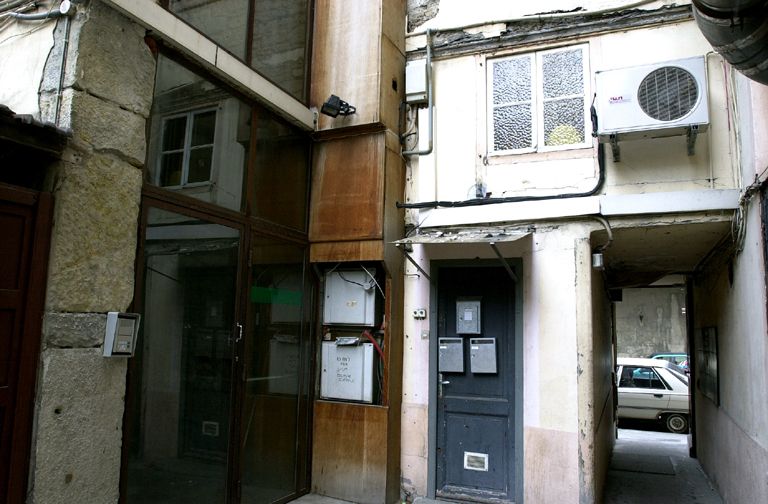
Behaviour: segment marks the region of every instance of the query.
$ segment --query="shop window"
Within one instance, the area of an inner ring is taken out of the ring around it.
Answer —
[[[587,132],[588,116],[588,88],[587,46],[583,45],[487,60],[488,150],[490,154],[514,154],[590,147],[590,138]]]

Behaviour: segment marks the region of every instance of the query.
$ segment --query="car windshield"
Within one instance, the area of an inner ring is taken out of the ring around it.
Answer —
[[[688,377],[683,369],[673,364],[666,368],[677,378],[687,386],[689,385]]]

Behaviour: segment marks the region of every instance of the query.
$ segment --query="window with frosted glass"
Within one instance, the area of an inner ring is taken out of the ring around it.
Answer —
[[[488,150],[492,153],[519,153],[582,147],[588,146],[586,116],[586,46],[580,46],[489,60],[488,65],[488,85],[489,121]]]
[[[157,186],[233,210],[241,210],[242,204],[243,182],[250,141],[251,106],[241,101],[211,82],[165,56],[159,55],[149,140],[148,173],[149,182]]]

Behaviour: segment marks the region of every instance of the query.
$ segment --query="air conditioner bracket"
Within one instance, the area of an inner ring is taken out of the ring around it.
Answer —
[[[620,162],[620,149],[618,141],[618,134],[610,134],[610,143],[613,156],[613,162]]]
[[[686,129],[687,147],[687,153],[689,157],[694,155],[696,141],[699,130],[699,125],[691,125]]]

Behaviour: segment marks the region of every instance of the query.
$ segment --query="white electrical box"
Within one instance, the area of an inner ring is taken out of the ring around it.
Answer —
[[[341,399],[369,403],[373,402],[373,364],[374,356],[372,343],[352,344],[354,345],[338,344],[334,341],[324,341],[322,347],[321,398],[330,399]]]
[[[418,104],[427,103],[428,98],[427,91],[428,82],[427,81],[427,68],[425,59],[421,59],[407,62],[405,72],[405,99],[407,104]]]
[[[325,275],[325,295],[323,311],[323,323],[327,325],[352,325],[375,326],[376,284],[374,280],[375,270],[370,268],[366,271],[361,269],[357,270],[335,270]]]
[[[103,357],[129,357],[133,356],[137,339],[141,317],[140,314],[132,313],[108,312],[103,352]]]

